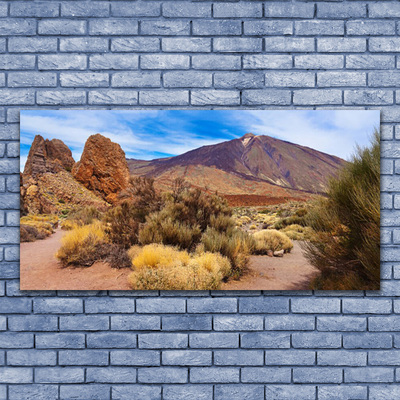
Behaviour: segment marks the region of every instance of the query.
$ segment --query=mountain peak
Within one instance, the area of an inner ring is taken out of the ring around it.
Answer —
[[[240,138],[241,139],[251,138],[257,136],[252,133],[246,133],[245,135]]]

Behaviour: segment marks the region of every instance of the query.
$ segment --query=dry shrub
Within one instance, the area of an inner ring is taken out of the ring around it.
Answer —
[[[312,228],[308,227],[300,226],[302,225],[292,224],[294,225],[290,225],[280,231],[283,232],[292,240],[298,240],[302,241],[307,240],[311,240],[313,237],[314,232]]]
[[[191,226],[198,225],[201,231],[204,232],[207,228],[207,227],[212,225],[212,221],[216,223],[215,219],[224,216],[231,216],[231,211],[226,200],[215,194],[209,194],[197,189],[191,189],[185,188],[174,197],[172,201],[168,202],[165,207],[172,219],[183,222]],[[220,218],[219,223],[227,223]]]
[[[232,265],[232,272],[235,277],[241,276],[248,262],[248,257],[252,252],[254,244],[253,238],[248,234],[237,229],[232,229],[226,232],[219,232],[213,228],[208,228],[202,236],[201,241],[205,251],[213,253],[219,253],[228,258]]]
[[[41,240],[49,236],[54,233],[54,229],[58,227],[58,217],[55,215],[30,215],[26,216],[22,216],[20,220],[21,228],[20,226],[21,238],[21,242],[31,242],[37,240]]]
[[[230,215],[220,214],[218,215],[211,215],[209,225],[212,229],[213,228],[219,232],[225,232],[235,227],[235,221]]]
[[[104,260],[109,263],[110,267],[118,269],[125,268],[132,268],[132,260],[125,249],[124,249],[119,246],[112,243],[103,243],[102,246],[103,248]]]
[[[61,222],[61,229],[66,230],[71,230],[77,228],[79,226],[75,221],[68,219],[66,219]]]
[[[109,241],[126,249],[134,244],[138,243],[139,222],[138,221],[139,217],[138,212],[134,205],[128,201],[124,201],[119,205],[109,210],[106,214],[104,218],[106,225],[105,231]]]
[[[20,227],[20,242],[32,242],[36,240],[41,240],[47,237],[49,235],[46,235],[39,231],[36,227],[28,225],[21,224]]]
[[[120,197],[132,205],[136,212],[136,217],[139,222],[144,222],[147,215],[160,210],[163,205],[163,200],[160,194],[156,190],[154,186],[154,179],[146,177],[130,177],[128,188],[123,191],[120,195]]]
[[[251,222],[251,218],[247,216],[241,216],[239,219],[241,220],[242,224],[246,224]]]
[[[283,233],[279,231],[272,229],[268,229],[266,230],[262,230],[253,234],[253,238],[255,239],[255,247],[254,254],[267,254],[268,251],[278,251],[282,250],[286,253],[290,252],[293,247],[293,244],[289,238]]]
[[[307,221],[305,216],[292,215],[292,216],[287,217],[279,220],[273,225],[273,229],[280,230],[290,225],[298,225],[305,226],[307,225]]]
[[[100,220],[102,217],[102,211],[97,208],[93,206],[85,206],[85,207],[78,209],[73,210],[69,212],[67,217],[63,223],[62,228],[66,230],[72,229],[76,226],[80,226],[92,224],[96,220]]]
[[[228,259],[218,254],[205,253],[201,254],[190,254],[185,251],[181,251],[174,247],[157,244],[152,244],[144,247],[140,253],[132,260],[134,271],[128,278],[133,290],[205,290],[218,289],[223,278],[229,275],[231,267]]]
[[[190,189],[184,186],[177,185],[173,192],[165,196],[165,203],[163,208],[159,211],[151,214],[146,218],[146,222],[139,231],[139,242],[144,245],[152,243],[161,243],[165,245],[177,246],[181,249],[193,250],[200,241],[201,235],[209,226],[214,228],[218,231],[224,231],[234,226],[234,221],[231,216],[231,212],[225,200],[215,194],[208,194],[197,189]]]
[[[98,221],[97,221],[89,225],[78,227],[68,232],[62,239],[60,248],[56,254],[56,256],[64,266],[72,265],[81,266],[91,266],[95,261],[99,260],[102,256],[99,246],[104,243],[106,238],[103,225]]]
[[[200,241],[201,233],[199,226],[189,226],[189,225],[178,221],[174,221],[171,217],[166,216],[167,213],[162,210],[161,212],[149,215],[146,223],[139,232],[139,240],[141,244],[145,245],[153,243],[156,243],[180,247],[180,249],[191,249]]]
[[[376,131],[370,147],[357,150],[351,162],[346,165],[338,176],[330,181],[327,193],[327,197],[318,201],[307,217],[309,225],[317,232],[314,240],[305,246],[307,259],[321,271],[321,275],[314,283],[313,289],[343,288],[343,283],[347,278],[347,285],[346,290],[378,290],[380,285],[380,150],[379,135]]]

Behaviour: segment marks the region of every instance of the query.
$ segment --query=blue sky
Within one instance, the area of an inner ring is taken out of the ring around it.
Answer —
[[[91,110],[26,110],[21,112],[20,122],[21,134],[21,170],[23,169],[33,138],[37,133],[48,139],[59,138],[72,150],[75,161],[79,160],[86,140],[91,134],[100,133],[121,145],[128,157],[146,160],[177,155],[199,147],[240,137],[249,132],[258,135],[268,135],[312,148],[347,159],[354,151],[356,144],[363,146],[367,145],[375,128],[379,128],[380,117],[379,110],[250,110],[220,110],[210,111],[166,110],[137,111]]]

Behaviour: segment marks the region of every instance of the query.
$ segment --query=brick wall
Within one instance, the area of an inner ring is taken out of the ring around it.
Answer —
[[[169,1],[1,1],[0,6],[0,329],[0,399],[230,399],[357,399],[384,400],[400,398],[400,223],[400,107],[399,32],[400,2],[387,1],[239,1],[235,2]],[[19,193],[19,110],[29,108],[66,108],[277,108],[356,108],[381,110],[382,162],[382,290],[378,292],[57,292],[19,292]]]

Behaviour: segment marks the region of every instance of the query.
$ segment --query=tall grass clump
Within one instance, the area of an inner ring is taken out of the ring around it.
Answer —
[[[218,289],[223,278],[229,275],[231,266],[228,260],[219,254],[204,253],[200,254],[191,254],[186,251],[180,250],[174,247],[157,244],[152,244],[143,247],[138,253],[136,248],[134,252],[135,255],[132,261],[134,271],[130,275],[128,279],[133,290],[205,290]]]
[[[286,234],[277,230],[271,229],[265,229],[267,230],[262,230],[253,234],[253,237],[255,241],[255,247],[254,254],[266,254],[270,251],[278,251],[282,250],[286,253],[289,253],[293,247],[293,244],[289,238]]]
[[[370,145],[366,148],[358,148],[351,161],[345,165],[338,176],[330,181],[326,198],[319,200],[308,216],[308,223],[317,233],[315,237],[309,244],[305,246],[307,259],[321,271],[321,275],[314,281],[314,289],[338,290],[355,290],[359,289],[379,290],[380,274],[380,151],[379,135],[376,131]]]

